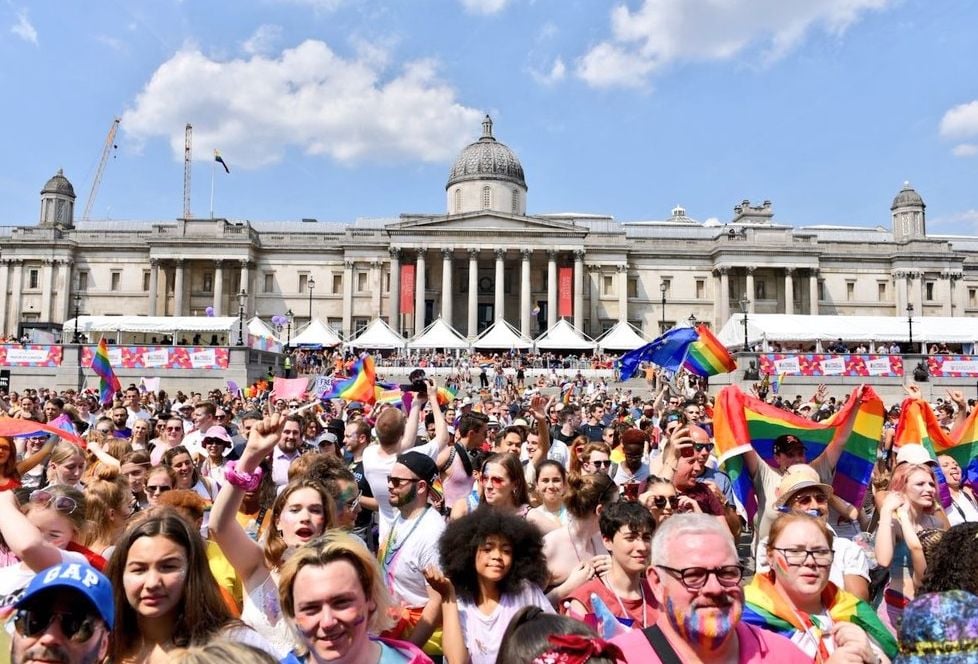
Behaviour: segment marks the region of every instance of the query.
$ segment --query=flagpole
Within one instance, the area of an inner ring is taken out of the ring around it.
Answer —
[[[217,163],[216,158],[212,160],[212,176],[211,181],[210,204],[210,218],[214,220],[214,191],[215,183],[216,163]]]

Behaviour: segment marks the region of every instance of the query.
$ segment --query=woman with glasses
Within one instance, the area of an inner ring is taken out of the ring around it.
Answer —
[[[442,599],[443,645],[447,660],[453,664],[491,664],[496,662],[499,645],[512,616],[522,607],[533,605],[551,613],[553,609],[542,589],[549,577],[542,551],[542,541],[539,531],[519,517],[483,507],[450,524],[442,535],[439,545],[443,573],[433,568],[425,570],[425,577]]]
[[[32,454],[20,462],[17,461],[17,451],[13,439],[6,437],[0,437],[0,491],[15,490],[21,486],[21,476],[43,462],[52,452],[58,439],[54,437],[49,438]]]
[[[670,480],[652,476],[649,480],[647,491],[640,496],[639,502],[649,510],[657,526],[675,513],[682,511],[692,511],[692,505],[683,505],[686,509],[681,509],[681,505],[684,501],[694,502],[691,498],[679,496],[675,487]]]
[[[544,460],[536,466],[536,481],[534,492],[540,503],[527,513],[527,521],[535,525],[544,535],[563,526],[567,525],[569,519],[567,510],[564,504],[567,476],[565,469],[559,462],[552,460]]]
[[[837,649],[845,650],[851,661],[860,661],[871,664],[881,661],[882,656],[893,658],[899,650],[895,638],[878,617],[871,606],[830,582],[829,571],[834,555],[832,547],[833,534],[823,522],[804,514],[783,514],[772,524],[766,549],[772,571],[757,574],[745,588],[744,622],[789,637],[814,662],[828,662]]]
[[[307,477],[320,481],[325,487],[334,500],[334,509],[337,527],[349,531],[353,529],[361,510],[360,500],[362,495],[355,476],[346,466],[340,458],[330,454],[315,454],[310,456],[312,460],[305,473]]]
[[[154,507],[158,505],[158,500],[159,496],[166,492],[174,489],[176,485],[176,474],[170,467],[161,465],[152,467],[146,476],[145,485],[148,507]]]
[[[530,510],[530,498],[523,468],[515,455],[503,453],[490,456],[482,466],[479,505],[485,504],[497,509],[516,513],[525,518]],[[452,510],[451,519],[460,518],[472,510],[470,502],[459,499]]]
[[[19,506],[14,491],[0,491],[0,530],[6,550],[16,558],[5,556],[8,564],[0,569],[0,598],[14,597],[29,583],[36,573],[54,565],[71,562],[87,562],[84,553],[69,550],[73,543],[84,535],[86,524],[85,514],[86,503],[84,494],[71,487],[55,485],[33,491],[24,505]]]
[[[590,474],[603,473],[611,476],[613,463],[610,458],[611,450],[604,442],[590,442],[584,449],[582,457],[581,474]]]
[[[116,541],[124,529],[127,521],[135,512],[131,499],[132,495],[128,482],[117,469],[100,466],[96,473],[85,487],[86,503],[86,516],[90,524],[85,541],[87,547],[107,559],[110,557]]]

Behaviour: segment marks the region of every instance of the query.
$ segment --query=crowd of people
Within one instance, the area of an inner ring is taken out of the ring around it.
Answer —
[[[507,383],[502,390],[466,390],[439,404],[435,378],[407,406],[261,397],[227,393],[144,393],[132,385],[103,407],[93,394],[37,388],[1,396],[4,415],[77,432],[84,446],[44,429],[0,441],[0,605],[12,663],[211,662],[524,664],[655,662],[978,662],[978,501],[952,457],[933,458],[921,444],[892,445],[899,406],[891,408],[879,436],[878,461],[863,504],[851,505],[832,491],[845,440],[833,440],[816,456],[793,434],[776,437],[771,460],[749,450],[741,458],[760,507],[751,521],[718,461],[713,436],[713,393],[700,381],[668,382],[654,369],[647,374],[653,391],[643,396],[600,382],[552,395],[531,385]],[[821,387],[809,398],[770,394],[755,385],[756,396],[801,417],[820,420],[842,407],[843,398]],[[942,426],[951,431],[964,423],[974,405],[953,390],[935,408]],[[947,510],[940,503],[935,467],[941,469],[952,498]]]

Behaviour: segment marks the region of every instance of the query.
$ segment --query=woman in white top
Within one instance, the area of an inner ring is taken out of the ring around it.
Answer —
[[[569,517],[564,502],[567,474],[565,469],[559,462],[552,460],[545,460],[536,466],[536,475],[535,492],[541,503],[527,513],[527,521],[536,525],[543,535],[568,524]]]
[[[971,488],[962,484],[962,471],[956,460],[948,455],[939,455],[938,460],[952,497],[952,504],[947,511],[947,516],[951,526],[966,522],[978,522],[978,502]]]
[[[213,502],[217,495],[217,487],[209,478],[202,477],[189,451],[182,444],[165,451],[162,457],[162,464],[171,468],[176,474],[176,489],[189,489],[195,491],[208,501]]]
[[[260,462],[269,455],[279,440],[285,421],[284,415],[274,414],[253,426],[242,457],[226,470],[226,478],[212,509],[209,526],[211,534],[242,581],[244,591],[242,620],[273,644],[277,658],[285,658],[294,646],[294,638],[283,616],[278,597],[278,581],[279,569],[290,551],[312,540],[335,525],[333,500],[321,483],[303,478],[295,479],[285,486],[272,505],[269,528],[262,542],[252,540],[236,518],[238,508],[246,491],[257,489],[261,482]]]

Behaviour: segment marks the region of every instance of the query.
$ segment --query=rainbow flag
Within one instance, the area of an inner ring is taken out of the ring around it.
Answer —
[[[108,351],[107,343],[104,337],[100,339],[96,352],[93,357],[91,367],[94,372],[100,377],[100,400],[102,404],[112,403],[115,393],[121,390],[121,384],[114,372],[111,366]]]
[[[376,403],[376,374],[374,361],[371,355],[365,355],[356,361],[351,369],[350,376],[346,379],[334,381],[331,389],[322,395],[321,399],[341,398],[350,401],[357,401],[369,404]]]
[[[767,574],[757,574],[744,588],[744,607],[742,620],[747,623],[776,633],[791,639],[798,632],[804,632],[807,627],[800,622],[799,614],[775,588]],[[829,583],[821,593],[822,603],[827,608],[833,623],[850,622],[861,628],[890,658],[895,657],[899,649],[896,639],[880,620],[871,606],[857,597]]]
[[[216,162],[222,165],[228,175],[230,172],[229,167],[217,149],[214,149],[214,157]]]
[[[745,394],[735,386],[727,386],[717,394],[713,422],[715,443],[721,465],[731,478],[735,494],[752,520],[757,509],[752,480],[743,462],[743,454],[752,449],[765,461],[773,465],[773,442],[779,435],[794,434],[804,443],[809,462],[823,453],[828,447],[842,446],[842,453],[837,464],[833,484],[834,492],[850,503],[861,505],[873,469],[884,420],[884,406],[877,394],[868,386],[857,387],[839,411],[829,419],[819,422],[800,417]]]
[[[698,376],[711,376],[734,371],[736,367],[736,362],[724,346],[713,334],[705,324],[699,324],[696,328],[698,339],[689,345],[684,365],[687,370]]]
[[[901,404],[901,412],[894,436],[893,447],[898,448],[905,444],[921,443],[935,459],[940,455],[947,455],[955,459],[962,470],[962,483],[970,485],[974,488],[978,487],[978,409],[974,409],[964,423],[948,434],[941,428],[931,407],[925,401],[908,398]],[[939,466],[936,469],[942,503],[946,507],[950,506],[950,492]]]

